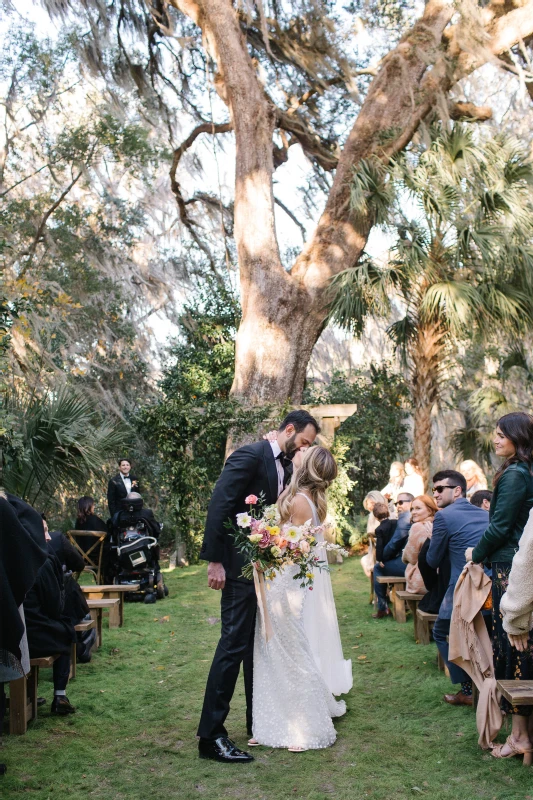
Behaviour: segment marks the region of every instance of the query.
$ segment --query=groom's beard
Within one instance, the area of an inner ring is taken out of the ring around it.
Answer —
[[[290,460],[292,460],[298,448],[296,445],[296,432],[291,438],[286,440],[285,447],[285,456]]]

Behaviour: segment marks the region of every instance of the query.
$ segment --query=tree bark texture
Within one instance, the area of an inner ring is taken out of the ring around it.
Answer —
[[[233,393],[249,404],[301,400],[308,360],[327,319],[329,280],[343,270],[355,266],[365,246],[374,221],[371,216],[355,215],[350,207],[350,186],[353,173],[362,160],[377,157],[385,161],[408,145],[421,122],[437,105],[447,106],[447,92],[461,78],[533,32],[533,1],[506,5],[490,4],[480,11],[481,43],[474,48],[462,44],[461,29],[450,24],[457,6],[449,0],[429,0],[421,18],[383,61],[340,155],[330,195],[316,229],[289,273],[281,265],[275,229],[273,189],[273,133],[280,113],[269,98],[253,64],[231,0],[171,0],[174,5],[196,22],[202,30],[204,46],[217,65],[216,89],[228,105],[236,136],[235,234],[241,279],[242,319],[236,342],[236,363]]]
[[[413,406],[414,428],[413,433],[414,457],[418,460],[426,486],[428,482],[431,457],[432,427],[433,410],[439,398],[446,363],[447,347],[447,333],[436,321],[432,323],[419,324],[416,337],[410,349],[411,371],[410,377]]]

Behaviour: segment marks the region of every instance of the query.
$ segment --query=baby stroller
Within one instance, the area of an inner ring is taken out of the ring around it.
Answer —
[[[109,583],[125,585],[140,583],[139,592],[126,592],[125,601],[144,601],[144,603],[154,603],[168,595],[168,589],[165,585],[159,565],[159,549],[158,540],[161,528],[150,509],[143,509],[143,500],[139,493],[130,493],[122,502],[122,510],[115,513],[111,521],[109,554],[108,559]]]

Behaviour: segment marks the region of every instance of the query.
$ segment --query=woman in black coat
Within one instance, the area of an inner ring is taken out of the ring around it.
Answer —
[[[76,640],[72,621],[64,614],[65,596],[63,572],[59,559],[50,551],[47,559],[39,571],[35,583],[24,599],[24,609],[30,657],[35,658],[59,654],[53,666],[54,697],[51,709],[53,714],[64,715],[76,711],[66,696],[66,687],[69,680],[71,643]]]

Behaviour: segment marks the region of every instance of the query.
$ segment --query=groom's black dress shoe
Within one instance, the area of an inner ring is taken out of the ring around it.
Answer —
[[[245,752],[238,749],[234,743],[227,737],[220,737],[215,740],[200,739],[199,744],[199,757],[223,762],[242,763],[248,763],[254,760],[252,756]]]

